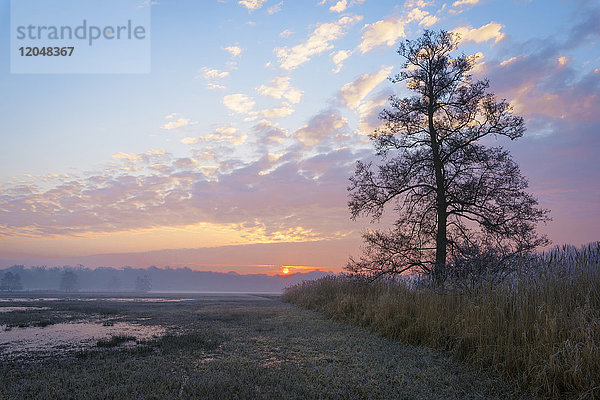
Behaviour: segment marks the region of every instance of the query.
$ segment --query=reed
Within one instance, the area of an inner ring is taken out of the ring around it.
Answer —
[[[540,397],[600,398],[600,241],[578,249],[567,245],[523,261],[514,275],[499,284],[492,284],[485,280],[474,290],[467,291],[449,288],[435,290],[398,279],[372,282],[357,276],[329,276],[316,281],[309,281],[286,289],[282,299],[300,306],[320,312],[334,319],[348,321],[364,326],[381,335],[412,343],[446,350],[455,357],[517,381],[525,389]]]

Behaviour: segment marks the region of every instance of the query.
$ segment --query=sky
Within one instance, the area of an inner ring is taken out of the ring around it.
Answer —
[[[473,77],[490,79],[490,91],[512,103],[515,113],[524,117],[528,132],[515,142],[499,138],[492,143],[510,149],[541,206],[551,210],[552,221],[538,229],[555,243],[580,245],[600,239],[600,23],[600,1],[514,0],[398,1],[376,0],[178,0],[138,1],[151,17],[149,68],[142,73],[11,73],[10,0],[0,0],[0,120],[0,267],[22,262],[37,265],[169,266],[224,271],[276,273],[286,266],[297,272],[317,269],[340,271],[350,255],[359,256],[361,230],[375,228],[368,220],[350,221],[347,189],[356,161],[372,158],[374,151],[367,135],[380,123],[377,117],[391,95],[408,96],[407,88],[386,79],[400,71],[402,59],[396,52],[402,40],[417,38],[425,29],[448,30],[462,34],[460,52],[479,55]]]

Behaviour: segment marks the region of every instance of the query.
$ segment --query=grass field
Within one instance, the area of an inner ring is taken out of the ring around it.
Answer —
[[[560,397],[594,399],[600,398],[600,242],[578,250],[566,247],[532,260],[521,268],[516,275],[500,284],[482,282],[471,291],[448,288],[439,289],[417,288],[403,281],[370,282],[353,277],[329,277],[292,287],[283,295],[284,299],[337,320],[355,323],[381,335],[409,343],[440,349],[457,359],[517,382],[524,390],[542,398],[556,398]]]
[[[311,398],[336,399],[515,398],[523,396],[513,386],[490,378],[433,350],[400,343],[374,334],[360,327],[333,321],[318,314],[280,301],[276,298],[247,295],[198,295],[185,301],[103,299],[94,294],[93,299],[55,299],[32,301],[21,299],[0,303],[0,307],[48,307],[41,310],[22,310],[0,313],[0,325],[11,330],[46,329],[58,324],[92,323],[108,328],[127,323],[163,329],[160,337],[134,341],[129,334],[105,338],[85,348],[33,352],[17,357],[7,355],[7,348],[0,347],[0,399],[176,399],[181,398],[242,399]],[[35,325],[44,320],[44,327]]]

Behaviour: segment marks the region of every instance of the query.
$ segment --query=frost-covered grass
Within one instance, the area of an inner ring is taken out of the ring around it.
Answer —
[[[95,347],[86,351],[46,357],[30,357],[19,360],[0,360],[0,399],[7,399],[266,399],[307,398],[340,399],[471,398],[515,398],[521,396],[514,388],[453,360],[437,351],[405,344],[373,334],[363,328],[331,320],[313,312],[270,298],[247,296],[197,296],[195,300],[178,303],[129,303],[100,300],[87,303],[93,319],[103,315],[110,320],[131,321],[167,328],[167,334],[153,340],[137,341],[135,346]],[[55,308],[48,313],[77,312],[80,317],[86,310],[85,302],[70,300],[39,305]]]
[[[529,261],[514,278],[499,285],[483,284],[475,291],[417,289],[406,283],[391,281],[370,283],[366,280],[355,277],[328,277],[289,288],[282,297],[287,301],[321,313],[334,319],[356,323],[384,336],[405,342],[444,350],[455,357],[519,383],[521,387],[536,396],[553,397],[600,398],[600,243],[595,243],[578,250],[571,247],[564,247]]]
[[[135,336],[125,335],[114,335],[109,338],[105,339],[101,339],[97,341],[96,346],[99,347],[115,347],[127,342],[136,341],[136,337]]]

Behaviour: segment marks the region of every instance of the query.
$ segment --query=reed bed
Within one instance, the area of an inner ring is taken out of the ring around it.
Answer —
[[[431,289],[407,280],[390,279],[372,282],[361,276],[330,276],[314,281],[310,281],[288,288],[283,295],[284,300],[317,311],[337,320],[347,321],[367,327],[378,334],[414,344],[446,350],[455,357],[519,383],[526,390],[536,397],[600,398],[600,241],[577,249],[571,246],[564,246],[524,260],[513,275],[499,284],[485,279],[473,290],[466,291],[455,288]]]

